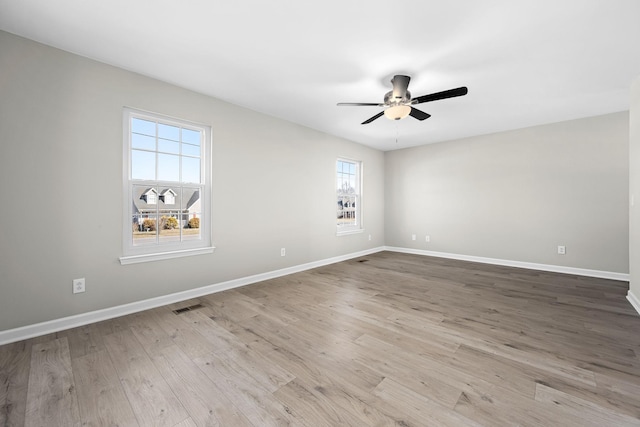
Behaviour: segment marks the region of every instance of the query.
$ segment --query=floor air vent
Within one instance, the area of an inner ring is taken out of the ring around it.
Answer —
[[[190,306],[174,310],[173,309],[173,313],[177,314],[181,314],[185,312],[195,310],[203,307],[203,305],[201,304],[197,304]]]

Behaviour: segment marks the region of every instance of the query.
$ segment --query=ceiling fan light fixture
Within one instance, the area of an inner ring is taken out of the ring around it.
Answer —
[[[388,119],[393,120],[399,120],[404,118],[408,116],[411,111],[411,107],[407,105],[396,105],[385,109],[384,114]]]

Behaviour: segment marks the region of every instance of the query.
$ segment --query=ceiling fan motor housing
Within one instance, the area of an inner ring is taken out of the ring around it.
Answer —
[[[409,91],[405,91],[405,93],[403,97],[399,98],[394,97],[393,91],[389,91],[391,92],[386,93],[384,97],[384,104],[389,106],[398,105],[409,104],[411,100],[411,94]]]

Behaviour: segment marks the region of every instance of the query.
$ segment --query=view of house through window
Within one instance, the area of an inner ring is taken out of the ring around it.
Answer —
[[[125,154],[129,170],[128,185],[128,217],[129,231],[125,230],[125,255],[170,251],[211,245],[204,235],[204,209],[203,196],[207,188],[208,165],[206,159],[209,128],[132,110],[128,110],[127,125],[128,148]]]
[[[149,187],[145,185],[133,185],[133,209],[132,220],[133,232],[132,239],[134,245],[147,244],[153,244],[166,241],[182,241],[192,239],[200,239],[200,229],[199,224],[201,213],[200,192],[198,188],[188,187]]]
[[[337,189],[337,229],[338,233],[343,232],[356,231],[361,229],[361,221],[360,194],[361,190],[360,175],[360,162],[338,159],[336,165],[337,177],[336,181]]]

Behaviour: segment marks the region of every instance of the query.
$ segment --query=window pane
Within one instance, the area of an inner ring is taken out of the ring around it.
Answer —
[[[158,180],[167,181],[179,181],[179,156],[166,154],[158,154]]]
[[[352,163],[350,163],[349,166],[349,173],[353,175],[355,175],[356,171],[355,172],[356,166],[356,165]]]
[[[356,196],[346,197],[338,197],[338,226],[351,226],[356,225]]]
[[[182,217],[183,221],[182,226],[182,240],[199,240],[201,237],[201,219],[202,215],[200,193],[200,189],[185,187],[183,190],[183,198]]]
[[[177,154],[179,154],[180,144],[177,142],[164,139],[158,139],[158,151],[163,152]]]
[[[157,200],[158,193],[156,187],[134,185],[132,193],[133,213],[132,223],[133,241],[133,245],[147,245],[156,243],[156,231],[157,206]]]
[[[161,138],[167,139],[175,141],[180,141],[180,128],[175,126],[168,125],[159,123],[158,126],[158,136]]]
[[[201,235],[200,220],[202,216],[202,212],[192,212],[186,216],[190,219],[188,219],[186,228],[183,228],[182,233],[182,240],[185,241],[197,240],[201,239]]]
[[[182,157],[182,182],[191,183],[201,183],[200,166],[200,159],[198,158]]]
[[[132,179],[155,179],[155,153],[135,150],[131,150],[131,175]]]
[[[200,145],[201,137],[201,132],[183,128],[182,131],[182,141],[191,144],[199,146]]]
[[[149,121],[136,118],[132,118],[131,127],[132,125],[131,131],[137,133],[146,135],[155,136],[156,134],[156,123]]]
[[[142,245],[155,245],[157,242],[157,216],[152,214],[146,215],[137,214],[139,215],[134,216],[137,222],[137,226],[133,234],[133,243],[135,246]]]
[[[142,134],[132,133],[131,140],[132,148],[135,148],[149,150],[156,150],[155,141],[155,137],[143,135]]]
[[[201,153],[200,152],[200,146],[193,145],[189,144],[182,144],[182,154],[184,155],[195,156],[199,157]]]
[[[174,242],[179,242],[181,239],[180,216],[180,212],[167,210],[160,213],[159,228],[159,240],[161,243]]]

